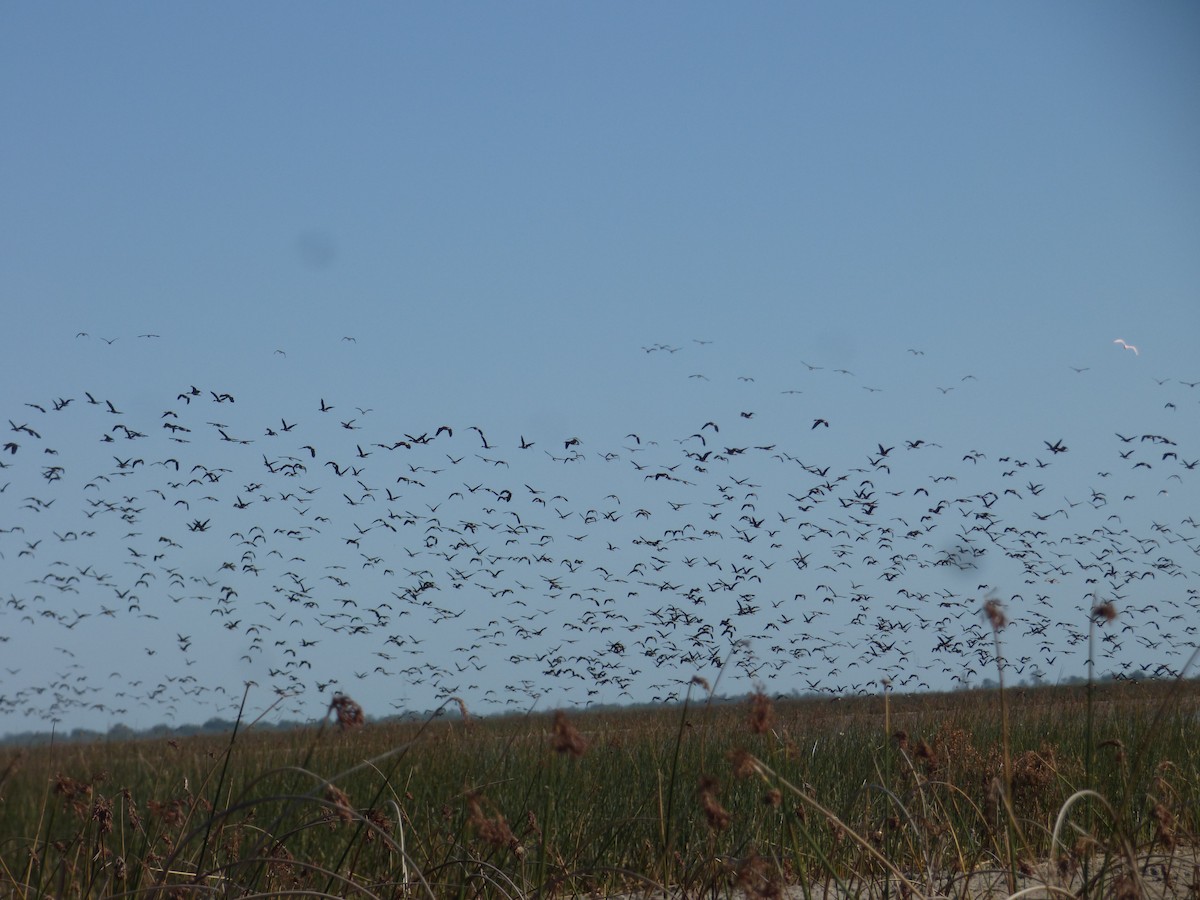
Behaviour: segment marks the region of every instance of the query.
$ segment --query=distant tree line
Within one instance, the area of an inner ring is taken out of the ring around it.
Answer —
[[[214,716],[203,723],[172,726],[161,723],[140,731],[122,723],[114,724],[105,732],[77,727],[69,731],[29,731],[5,735],[0,740],[0,746],[36,746],[58,743],[120,742],[129,740],[168,739],[198,735],[214,735],[232,732],[236,722]],[[1027,677],[1018,682],[1005,682],[1008,689],[1026,689],[1082,686],[1087,684],[1086,677],[1075,675],[1051,682],[1045,678]],[[282,720],[274,723],[261,720],[254,725],[255,732],[283,732],[311,727],[316,723],[310,721]],[[381,718],[368,717],[368,721],[378,724],[406,721],[417,721],[449,714],[445,708],[430,711],[405,713]],[[627,712],[663,707],[662,703],[622,704],[591,705],[589,712]],[[827,693],[794,691],[778,695],[776,699],[809,700],[831,699]],[[996,679],[988,677],[975,684],[956,687],[951,693],[975,690],[995,690],[999,685]],[[748,695],[697,698],[690,702],[716,703],[720,704],[745,702]],[[1140,673],[1119,679],[1140,682],[1156,682],[1161,680]],[[1119,680],[1109,676],[1096,678],[1097,684],[1113,683]],[[667,706],[682,706],[684,701],[677,701]],[[500,718],[521,713],[501,713]],[[1187,680],[1200,680],[1199,674]]]

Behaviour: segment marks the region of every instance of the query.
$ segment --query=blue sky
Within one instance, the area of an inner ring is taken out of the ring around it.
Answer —
[[[878,444],[928,435],[951,453],[1045,453],[1043,442],[1064,438],[1078,464],[1060,467],[1063,492],[1093,490],[1121,429],[1171,437],[1186,460],[1198,456],[1195,341],[1200,332],[1200,14],[1192,4],[1030,3],[899,6],[828,4],[487,5],[7,6],[0,13],[0,171],[4,378],[0,398],[14,426],[41,414],[23,405],[92,393],[155,420],[185,385],[232,393],[260,445],[265,420],[313,413],[317,399],[373,410],[361,420],[375,442],[441,423],[535,441],[540,450],[578,436],[590,458],[564,484],[605,497],[602,453],[622,453],[632,431],[673,450],[709,418],[756,429],[753,439],[850,469]],[[52,679],[43,650],[61,637],[55,619],[23,624],[11,606],[0,626],[25,655],[0,694]],[[1184,480],[1141,493],[1144,522],[1185,519],[1196,482]],[[11,523],[34,527],[20,501],[41,484],[28,456],[14,456],[2,507]],[[63,712],[67,724],[154,723],[161,708],[104,701],[105,710]],[[54,422],[57,439],[92,451],[95,423],[73,406]],[[381,707],[395,685],[341,675],[340,687]],[[160,624],[120,620],[114,637],[140,649]],[[207,621],[172,608],[170,628],[200,632]],[[27,538],[4,532],[0,545],[8,569]],[[0,729],[32,727],[25,698]],[[527,477],[555,479],[563,465],[546,457]],[[171,715],[184,722],[213,713],[181,702]],[[23,571],[1,586],[9,598],[29,591]],[[59,508],[80,509],[80,484],[69,483]],[[319,716],[326,695],[310,695],[296,709]],[[209,561],[180,550],[182,569],[197,572]],[[503,680],[506,653],[495,650],[487,672]],[[820,416],[836,426],[818,438],[809,424]],[[418,689],[405,689],[417,708],[434,701]],[[644,621],[643,599],[632,598],[628,617]],[[792,673],[773,689],[804,687]],[[667,694],[644,685],[634,699]],[[104,446],[91,467],[112,464]]]

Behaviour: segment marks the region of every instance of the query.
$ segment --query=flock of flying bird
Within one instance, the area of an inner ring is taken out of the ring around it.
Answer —
[[[0,715],[69,722],[83,715],[169,719],[235,711],[247,681],[290,711],[320,714],[336,691],[381,699],[367,710],[382,715],[462,697],[486,710],[529,706],[545,695],[574,704],[677,699],[694,675],[726,670],[771,690],[840,693],[976,685],[1002,667],[1015,678],[1050,679],[1079,674],[1093,626],[1099,667],[1116,678],[1176,676],[1197,648],[1200,600],[1195,581],[1200,532],[1193,517],[1158,520],[1155,505],[1165,492],[1193,489],[1200,453],[1155,430],[1122,429],[1092,452],[1103,468],[1081,473],[1069,463],[1079,450],[1064,436],[981,452],[910,434],[871,442],[851,456],[822,449],[819,440],[839,423],[827,409],[803,416],[798,447],[777,440],[782,423],[745,405],[663,434],[626,433],[601,444],[569,433],[533,436],[457,420],[399,423],[395,411],[360,408],[342,398],[315,396],[272,408],[234,385],[185,383],[152,401],[90,392],[32,398],[9,412],[0,459],[0,654],[10,661],[33,647],[40,663],[0,666]],[[987,597],[1003,603],[1010,620],[999,650],[981,607]],[[1115,623],[1092,623],[1092,608],[1110,601],[1120,610]],[[1172,382],[1180,403],[1197,383]],[[643,350],[672,355],[680,348],[658,343]],[[1070,497],[1080,478],[1091,486]]]

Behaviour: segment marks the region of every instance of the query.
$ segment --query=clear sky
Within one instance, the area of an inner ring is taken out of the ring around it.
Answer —
[[[224,714],[249,679],[255,709],[286,689],[285,714],[317,717],[339,687],[378,715],[460,696],[478,710],[664,697],[728,660],[725,690],[874,690],[883,677],[942,687],[995,674],[977,648],[984,596],[1010,604],[1013,677],[1082,675],[1085,652],[1055,622],[1086,630],[1090,593],[1122,602],[1129,631],[1105,644],[1109,671],[1185,661],[1199,624],[1196,525],[1200,425],[1200,12],[1194,3],[729,4],[8,4],[0,9],[0,343],[5,450],[0,471],[0,730],[196,721]],[[283,497],[282,478],[316,491],[325,521],[293,555],[283,534],[310,514]],[[161,463],[181,454],[185,464],[229,469],[202,499]],[[987,571],[946,573],[966,542],[987,541]],[[838,550],[848,515],[868,521],[875,549]],[[939,590],[969,611],[941,651]],[[942,496],[955,518],[905,538]],[[523,532],[500,540],[501,505],[519,503]],[[408,449],[376,448],[444,426],[454,433]],[[258,574],[246,571],[239,542],[257,525]],[[468,522],[489,534],[450,560]],[[754,544],[737,532],[771,523],[779,533]],[[882,580],[873,567],[901,555],[904,573]],[[1124,561],[1098,581],[1092,554]],[[1152,585],[1162,619],[1141,612]],[[1107,551],[1082,546],[1109,527]],[[358,459],[362,477],[335,474]],[[290,456],[307,469],[280,476]],[[1040,614],[1054,640],[1038,643]]]

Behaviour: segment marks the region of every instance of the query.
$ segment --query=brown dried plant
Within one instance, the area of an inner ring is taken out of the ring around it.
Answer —
[[[555,751],[560,754],[566,753],[578,758],[584,755],[587,749],[587,742],[583,737],[567,720],[566,714],[561,710],[557,710],[554,717],[552,745]]]
[[[990,598],[985,601],[983,610],[993,630],[998,631],[1002,630],[1007,624],[1007,619],[1002,606],[999,600],[994,598]]]
[[[98,797],[93,806],[91,816],[91,820],[98,824],[99,834],[106,835],[113,831],[113,819],[112,800],[108,798]]]
[[[719,788],[719,784],[716,779],[704,774],[699,781],[698,796],[708,824],[713,831],[722,831],[730,826],[732,815],[717,801],[717,792]]]
[[[335,817],[342,822],[347,823],[354,821],[354,811],[348,795],[333,784],[327,784],[325,791],[325,799],[333,805],[333,809],[328,814],[331,819]]]
[[[456,703],[460,711],[464,727],[470,727],[472,724],[471,718],[467,707],[464,701],[459,696],[454,696],[450,698]]]
[[[743,748],[736,748],[727,754],[735,778],[740,779],[748,778],[758,774],[758,770],[755,759],[751,753]]]
[[[782,897],[784,893],[783,886],[778,867],[762,856],[752,847],[750,853],[738,861],[735,876],[736,886],[749,898],[763,898],[763,900],[771,900]]]
[[[365,715],[360,705],[354,701],[347,695],[340,693],[336,693],[331,700],[329,709],[335,713],[338,729],[344,732],[365,725]]]
[[[477,791],[472,791],[466,795],[469,823],[479,838],[492,846],[507,848],[519,857],[523,856],[525,851],[502,814],[498,812],[491,818],[484,813],[481,802],[481,794]]]
[[[774,718],[774,709],[771,699],[760,688],[752,696],[750,700],[751,708],[749,718],[749,728],[753,734],[765,734],[769,732]]]

